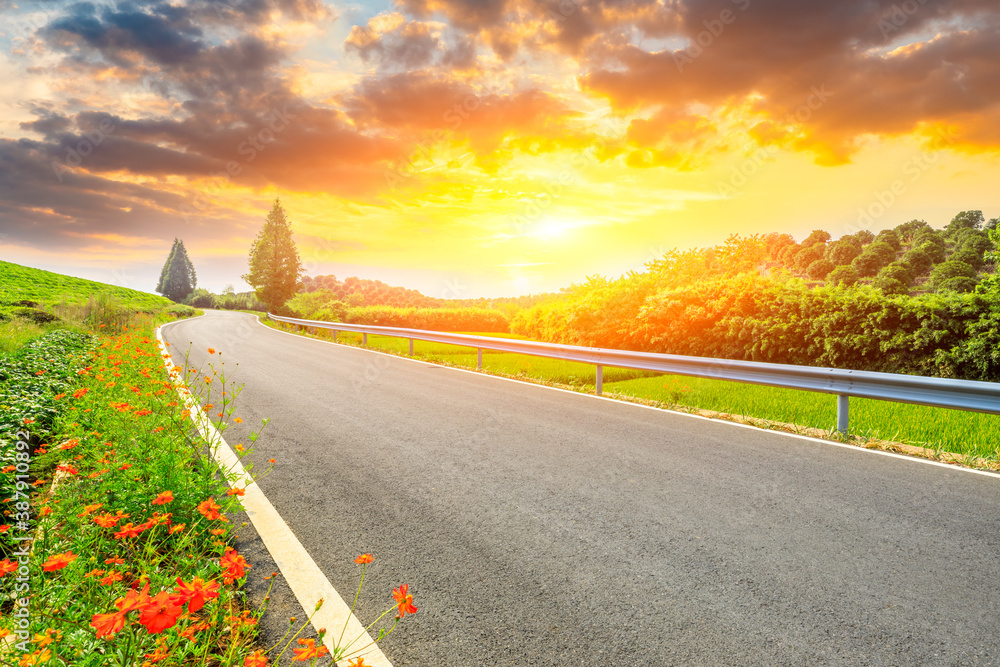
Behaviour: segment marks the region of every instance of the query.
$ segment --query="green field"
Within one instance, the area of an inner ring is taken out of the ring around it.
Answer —
[[[195,311],[187,306],[178,305],[162,296],[0,261],[0,354],[9,353],[50,330],[108,327],[116,329],[134,321],[137,315],[190,315]]]
[[[836,421],[836,397],[832,395],[701,378],[660,375],[641,371],[604,367],[604,393],[659,403],[665,407],[703,409],[834,432]],[[850,434],[865,439],[886,440],[1000,462],[1000,416],[864,399],[852,398],[850,406]],[[484,371],[502,375],[565,385],[585,391],[594,391],[595,369],[592,365],[525,355],[483,350]],[[477,357],[475,348],[420,341],[414,341],[414,355],[422,360],[476,369]],[[368,348],[405,355],[409,353],[408,339],[368,335]],[[362,335],[340,331],[337,341],[353,345],[361,345]],[[512,334],[474,334],[523,339]]]
[[[61,304],[85,304],[91,298],[103,293],[120,301],[124,306],[152,311],[172,306],[173,302],[161,296],[123,287],[111,285],[0,261],[0,305],[7,306],[25,300],[35,302],[47,306],[55,306]]]

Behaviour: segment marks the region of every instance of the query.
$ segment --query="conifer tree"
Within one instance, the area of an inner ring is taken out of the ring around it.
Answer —
[[[172,248],[162,269],[156,291],[176,302],[180,302],[187,298],[194,289],[197,283],[196,273],[184,246],[183,241],[175,238]]]
[[[292,237],[291,225],[279,200],[276,198],[263,226],[254,242],[249,255],[249,273],[241,277],[255,289],[257,297],[265,304],[270,312],[276,312],[293,296],[297,293],[301,285],[300,278],[303,270],[297,250]]]

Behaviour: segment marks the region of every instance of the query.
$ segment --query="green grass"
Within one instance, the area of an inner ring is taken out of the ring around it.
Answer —
[[[604,367],[604,392],[675,407],[708,410],[833,432],[836,424],[836,397],[832,395],[709,379],[661,375],[642,371]],[[850,406],[850,434],[864,439],[885,440],[994,461],[1000,460],[1000,416],[865,399],[852,398]],[[484,371],[502,375],[565,385],[584,391],[593,391],[596,371],[593,365],[518,354],[483,350]],[[422,360],[475,369],[477,365],[476,348],[419,341],[414,341],[414,355]],[[368,335],[368,347],[401,355],[408,355],[409,343],[405,338]],[[360,346],[362,335],[340,331],[337,341]],[[527,339],[516,335],[474,333],[476,335]]]
[[[741,416],[788,423],[830,431],[836,425],[836,399],[835,395],[700,378],[676,376],[658,376],[605,384],[605,391],[663,403],[730,413]],[[995,460],[1000,459],[1000,416],[852,397],[850,401],[850,433],[865,438],[894,441],[958,454]]]
[[[153,315],[162,319],[192,315],[194,310],[157,295],[0,261],[0,355],[13,352],[48,332],[58,329],[83,330],[109,329],[115,331],[136,324],[140,315]]]
[[[92,297],[102,293],[109,295],[126,307],[152,312],[171,307],[174,303],[164,297],[123,287],[111,285],[0,261],[0,304],[8,306],[19,301],[32,301],[46,306],[87,304]]]

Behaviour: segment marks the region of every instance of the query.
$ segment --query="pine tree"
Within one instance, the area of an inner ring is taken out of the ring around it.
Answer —
[[[172,248],[162,269],[156,291],[176,302],[181,302],[189,296],[197,284],[196,272],[187,254],[183,241],[175,238]]]
[[[255,289],[257,297],[265,304],[270,312],[278,311],[301,287],[300,277],[303,270],[297,250],[292,237],[291,227],[279,200],[275,199],[274,203],[260,232],[254,242],[249,255],[249,273],[241,277]]]

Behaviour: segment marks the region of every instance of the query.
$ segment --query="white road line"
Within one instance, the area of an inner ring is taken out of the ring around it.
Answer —
[[[919,457],[874,449],[781,431],[773,431],[746,424],[719,419],[715,419],[693,414],[645,405],[594,394],[585,393],[523,381],[473,370],[443,365],[363,347],[342,344],[316,338],[310,338],[271,327],[260,322],[259,316],[255,316],[259,325],[276,332],[306,340],[366,351],[370,353],[379,354],[407,361],[495,379],[533,386],[597,400],[610,401],[620,405],[629,405],[634,407],[663,412],[720,424],[772,433],[777,435],[799,439],[819,444],[834,446],[857,452],[885,456],[945,468],[950,470],[971,473],[1000,479],[1000,473],[948,464]]]
[[[389,661],[344,600],[338,593],[253,479],[248,476],[238,457],[194,400],[185,386],[180,386],[178,391],[199,431],[208,442],[214,458],[230,479],[233,486],[246,489],[241,501],[244,509],[308,618],[322,598],[324,606],[312,617],[312,624],[317,631],[322,628],[328,629],[323,642],[332,653],[342,628],[347,627],[344,638],[348,641],[358,638],[351,650],[350,660],[362,656],[365,663],[378,667],[393,667]],[[177,373],[161,333],[162,325],[156,332],[165,365],[173,380],[183,384],[183,378]],[[347,658],[337,664],[347,665]]]

